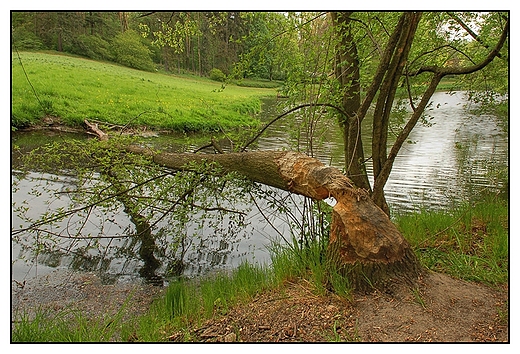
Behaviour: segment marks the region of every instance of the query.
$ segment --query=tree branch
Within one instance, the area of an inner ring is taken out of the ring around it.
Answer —
[[[412,61],[409,65],[411,67],[417,61],[421,58],[425,56],[445,48],[450,48],[466,57],[471,63],[476,64],[471,57],[462,51],[455,47],[451,45],[447,44],[448,45],[443,45],[441,46],[425,52],[420,55]]]
[[[406,14],[403,14],[400,19],[389,39],[386,46],[384,53],[373,79],[371,85],[367,88],[365,97],[356,115],[362,120],[372,103],[374,98],[380,87],[387,69],[390,63],[391,58],[396,45],[405,22]]]
[[[43,225],[58,221],[68,216],[70,216],[79,212],[94,207],[92,206],[100,205],[123,194],[135,189],[150,182],[164,177],[171,173],[167,172],[153,177],[147,180],[137,184],[125,190],[118,193],[112,194],[97,201],[88,205],[72,209],[56,215],[49,219],[38,221],[30,225],[30,226],[11,231],[11,235],[15,235],[29,230],[35,229]],[[142,148],[144,152],[140,153],[143,155],[151,155],[149,149]]]
[[[286,116],[291,113],[306,107],[321,106],[333,108],[339,112],[344,116],[348,118],[348,116],[345,111],[341,108],[332,104],[326,103],[311,103],[309,104],[305,104],[299,105],[274,118],[268,123],[248,142],[242,147],[241,151],[244,152],[247,148],[249,146],[254,142],[273,124],[280,119]]]
[[[480,70],[492,62],[495,57],[497,57],[504,44],[507,39],[509,32],[509,18],[508,18],[500,38],[496,45],[493,49],[486,57],[481,63],[470,66],[464,67],[449,67],[427,66],[421,68],[413,75],[416,76],[420,74],[425,72],[429,72],[433,73],[442,77],[448,75],[458,75],[469,74]]]
[[[486,43],[458,16],[453,12],[447,12],[447,14],[459,24],[465,31],[479,43],[487,49],[490,49],[490,45]],[[497,57],[501,59],[506,59],[500,54],[502,53],[497,53]]]

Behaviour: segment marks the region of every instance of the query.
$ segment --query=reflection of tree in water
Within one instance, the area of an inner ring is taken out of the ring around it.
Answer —
[[[223,264],[232,250],[230,246],[242,236],[245,212],[236,210],[235,204],[245,205],[243,201],[247,194],[248,184],[231,176],[210,177],[200,173],[176,173],[151,166],[142,159],[138,161],[132,156],[111,155],[110,151],[90,150],[90,143],[74,141],[56,151],[57,147],[49,147],[29,157],[25,165],[34,169],[58,171],[65,167],[69,171],[74,167],[77,171],[74,183],[59,183],[60,177],[49,179],[38,187],[45,189],[45,193],[40,193],[46,204],[52,205],[57,200],[68,199],[69,205],[44,213],[38,218],[20,217],[28,227],[13,231],[13,241],[19,243],[25,251],[32,250],[40,264],[52,266],[65,265],[77,270],[98,271],[107,279],[116,271],[120,275],[137,272],[147,281],[161,284],[164,276],[170,277],[182,275],[188,265],[200,272],[204,271],[204,266],[210,267]],[[96,162],[90,165],[71,166],[71,156],[88,153]]]
[[[37,241],[24,238],[20,242],[33,242],[38,244],[25,244],[26,251],[35,251],[38,246],[37,262],[51,267],[65,266],[80,271],[95,271],[100,273],[104,281],[113,282],[118,275],[128,275],[137,273],[148,282],[161,285],[164,277],[181,276],[188,265],[191,273],[201,273],[213,267],[227,263],[229,253],[233,251],[232,244],[240,239],[240,224],[231,221],[232,226],[226,227],[230,222],[228,217],[216,211],[212,214],[197,213],[194,218],[205,219],[203,226],[198,225],[200,220],[188,221],[181,234],[172,235],[172,229],[167,225],[154,230],[147,218],[140,214],[129,215],[127,220],[132,223],[125,226],[120,236],[102,234],[106,231],[101,227],[97,228],[98,236],[78,236],[71,238],[49,237],[41,238]],[[119,210],[119,218],[122,219],[122,211],[127,215],[133,213],[130,207]],[[83,228],[83,234],[95,233],[93,225]],[[90,212],[89,214],[93,222],[97,217],[96,213]],[[76,222],[72,222],[67,226],[72,227]],[[68,232],[73,233],[71,228]],[[74,233],[78,235],[77,229]]]

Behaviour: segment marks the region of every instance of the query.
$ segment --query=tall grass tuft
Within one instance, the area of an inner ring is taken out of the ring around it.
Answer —
[[[139,341],[154,342],[167,340],[167,334],[184,332],[186,342],[194,339],[190,337],[189,329],[201,325],[203,321],[214,316],[225,315],[231,306],[241,301],[246,301],[271,284],[270,272],[263,268],[254,266],[248,263],[244,263],[231,273],[216,273],[197,280],[178,280],[170,283],[164,297],[154,302],[148,313],[137,320],[133,325],[129,325],[124,331],[127,338],[132,337]]]
[[[508,229],[509,216],[507,200],[495,198],[488,198],[476,203],[463,205],[450,211],[433,211],[423,210],[418,213],[397,216],[395,222],[407,240],[411,242],[423,265],[429,269],[450,274],[461,279],[478,281],[490,284],[500,284],[508,281],[509,236]]]
[[[23,313],[15,317],[16,319],[12,326],[11,337],[12,342],[23,342],[40,343],[44,342],[63,343],[96,342],[103,342],[118,341],[122,323],[122,315],[125,305],[115,315],[102,319],[94,319],[88,318],[80,312],[70,308],[66,308],[57,312],[49,309],[37,309],[32,317],[27,313]]]
[[[352,295],[352,287],[348,278],[343,275],[332,262],[329,261],[326,254],[326,244],[318,240],[311,241],[306,247],[301,248],[295,239],[293,244],[289,247],[278,244],[273,244],[270,249],[272,261],[271,270],[273,274],[274,284],[280,284],[284,281],[294,281],[298,279],[305,279],[312,285],[317,294],[323,295],[331,290],[338,295],[348,298]]]

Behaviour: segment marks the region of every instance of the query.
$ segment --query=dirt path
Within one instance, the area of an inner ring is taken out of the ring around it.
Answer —
[[[354,295],[350,301],[332,295],[318,296],[313,292],[310,284],[303,281],[287,283],[282,287],[262,293],[246,304],[234,307],[225,313],[217,309],[217,316],[199,328],[195,328],[190,332],[191,337],[201,341],[248,342],[318,342],[341,341],[380,342],[509,342],[508,297],[507,288],[493,289],[483,285],[456,280],[444,274],[430,273],[422,279],[417,289],[411,290],[405,287],[396,287],[383,293],[379,292],[363,295]],[[132,298],[126,310],[130,315],[145,312],[152,299],[165,289],[148,285],[134,284],[103,285],[93,273],[75,274],[67,272],[57,272],[26,284],[23,289],[13,284],[13,313],[18,309],[29,309],[39,305],[59,309],[72,304],[89,316],[102,317],[116,312],[132,293]],[[184,335],[180,333],[172,333],[168,340],[179,342]]]
[[[246,342],[308,342],[341,341],[376,342],[508,342],[507,289],[493,290],[485,286],[460,281],[443,274],[431,273],[423,278],[417,290],[413,291],[405,287],[398,287],[390,290],[386,293],[376,292],[366,295],[355,295],[350,302],[333,295],[325,296],[315,296],[307,283],[287,283],[283,288],[262,294],[245,306],[236,307],[218,320],[213,320],[194,332],[201,340],[214,341],[225,341],[238,340]]]

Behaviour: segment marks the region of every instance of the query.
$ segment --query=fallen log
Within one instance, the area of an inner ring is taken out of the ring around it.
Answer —
[[[319,200],[331,197],[336,200],[333,210],[329,242],[329,256],[352,275],[353,283],[357,289],[380,285],[391,279],[403,279],[413,283],[420,273],[418,262],[409,244],[388,217],[372,200],[366,191],[357,187],[340,171],[302,153],[290,151],[265,151],[219,154],[198,154],[154,152],[147,148],[136,146],[128,146],[127,151],[151,156],[154,162],[162,166],[178,170],[184,170],[201,163],[216,163],[225,172],[237,172],[250,180]]]
[[[234,153],[206,154],[158,152],[142,146],[132,145],[124,147],[127,152],[150,156],[156,164],[176,170],[194,170],[203,163],[216,163],[222,173],[236,172],[253,181],[319,200],[333,197],[337,203],[333,207],[329,239],[328,256],[349,278],[353,287],[358,290],[369,290],[373,288],[380,288],[393,281],[404,281],[410,284],[414,284],[421,272],[421,267],[410,245],[383,211],[373,201],[365,190],[356,187],[351,180],[334,167],[326,166],[318,160],[301,153],[292,151],[261,151]],[[87,125],[100,139],[107,140],[109,136],[98,129],[96,125],[91,126]]]
[[[98,124],[96,123],[91,123],[86,119],[83,121],[87,128],[87,130],[99,138],[100,140],[105,141],[109,139],[109,138],[108,134],[107,134],[100,129],[98,128]]]

